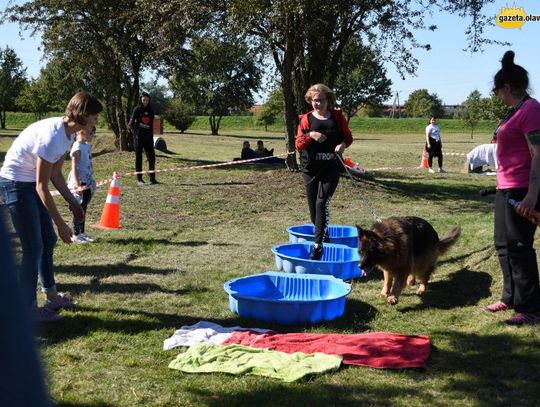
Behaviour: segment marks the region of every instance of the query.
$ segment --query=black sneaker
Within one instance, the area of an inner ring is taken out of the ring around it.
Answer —
[[[144,180],[140,179],[137,181],[137,184],[140,186],[144,186],[145,184]]]
[[[323,252],[323,246],[321,245],[314,245],[311,252],[310,256],[310,260],[319,260],[322,258]]]
[[[150,179],[150,184],[154,184],[152,185],[156,184],[160,184],[159,183],[156,179],[152,179],[151,181]]]

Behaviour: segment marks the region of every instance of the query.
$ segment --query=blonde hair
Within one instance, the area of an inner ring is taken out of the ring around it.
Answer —
[[[86,115],[99,114],[103,108],[98,99],[86,92],[82,91],[75,94],[69,101],[64,114],[69,120],[81,125],[86,125]]]
[[[336,104],[336,98],[335,94],[332,89],[330,89],[327,85],[319,83],[311,86],[306,92],[304,97],[306,102],[310,104],[312,103],[313,96],[316,94],[324,94],[327,100],[328,104],[328,111],[334,108]]]

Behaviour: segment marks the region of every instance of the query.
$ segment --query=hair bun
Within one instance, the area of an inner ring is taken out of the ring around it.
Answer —
[[[514,58],[515,54],[514,52],[510,50],[511,51],[507,51],[504,55],[501,62],[502,63],[502,67],[503,69],[511,67],[513,64],[514,66]]]

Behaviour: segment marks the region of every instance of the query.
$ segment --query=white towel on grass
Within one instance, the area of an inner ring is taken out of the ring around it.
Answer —
[[[238,326],[227,328],[215,323],[207,321],[201,321],[193,325],[187,326],[183,326],[179,329],[169,338],[164,341],[163,349],[167,350],[183,346],[190,346],[194,344],[202,343],[221,344],[231,336],[233,331],[244,330],[252,330],[261,333],[268,332],[271,330],[258,328],[245,328]]]

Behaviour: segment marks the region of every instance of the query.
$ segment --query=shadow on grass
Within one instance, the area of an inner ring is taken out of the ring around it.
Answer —
[[[112,407],[116,405],[114,404],[103,402],[86,402],[82,403],[62,402],[57,402],[53,404],[56,407],[108,407]]]
[[[105,293],[110,294],[142,294],[156,292],[177,295],[185,295],[189,291],[182,289],[174,290],[166,289],[157,284],[145,283],[100,283],[98,279],[94,279],[88,284],[62,284],[62,289],[76,295],[87,292],[99,294]]]
[[[300,381],[296,386],[275,381],[264,380],[264,384],[253,382],[249,387],[242,389],[230,389],[226,392],[207,389],[190,389],[193,398],[207,406],[222,407],[243,407],[277,405],[292,406],[360,406],[387,407],[393,405],[389,400],[399,397],[403,397],[405,390],[410,400],[420,396],[423,391],[421,386],[405,389],[391,383],[387,382],[382,387],[366,383],[361,386],[355,385],[331,384],[317,383],[317,378],[322,376],[312,376]],[[302,383],[311,386],[306,387]],[[361,375],[361,368],[358,373]]]
[[[472,271],[466,268],[464,268],[452,274],[447,279],[430,283],[426,292],[421,296],[422,302],[416,306],[401,308],[402,312],[416,311],[429,308],[436,309],[449,309],[462,307],[466,306],[477,305],[479,301],[492,295],[490,288],[492,282],[492,278],[490,274],[486,272]],[[409,293],[410,288],[404,291],[405,295],[414,295]]]
[[[178,272],[178,270],[172,269],[160,269],[153,267],[134,266],[123,263],[116,263],[118,264],[96,265],[60,265],[55,267],[55,273],[65,273],[70,275],[87,276],[93,277],[94,280],[98,281],[103,278],[107,278],[112,276],[129,275],[139,274],[146,275],[168,275],[172,273]]]

